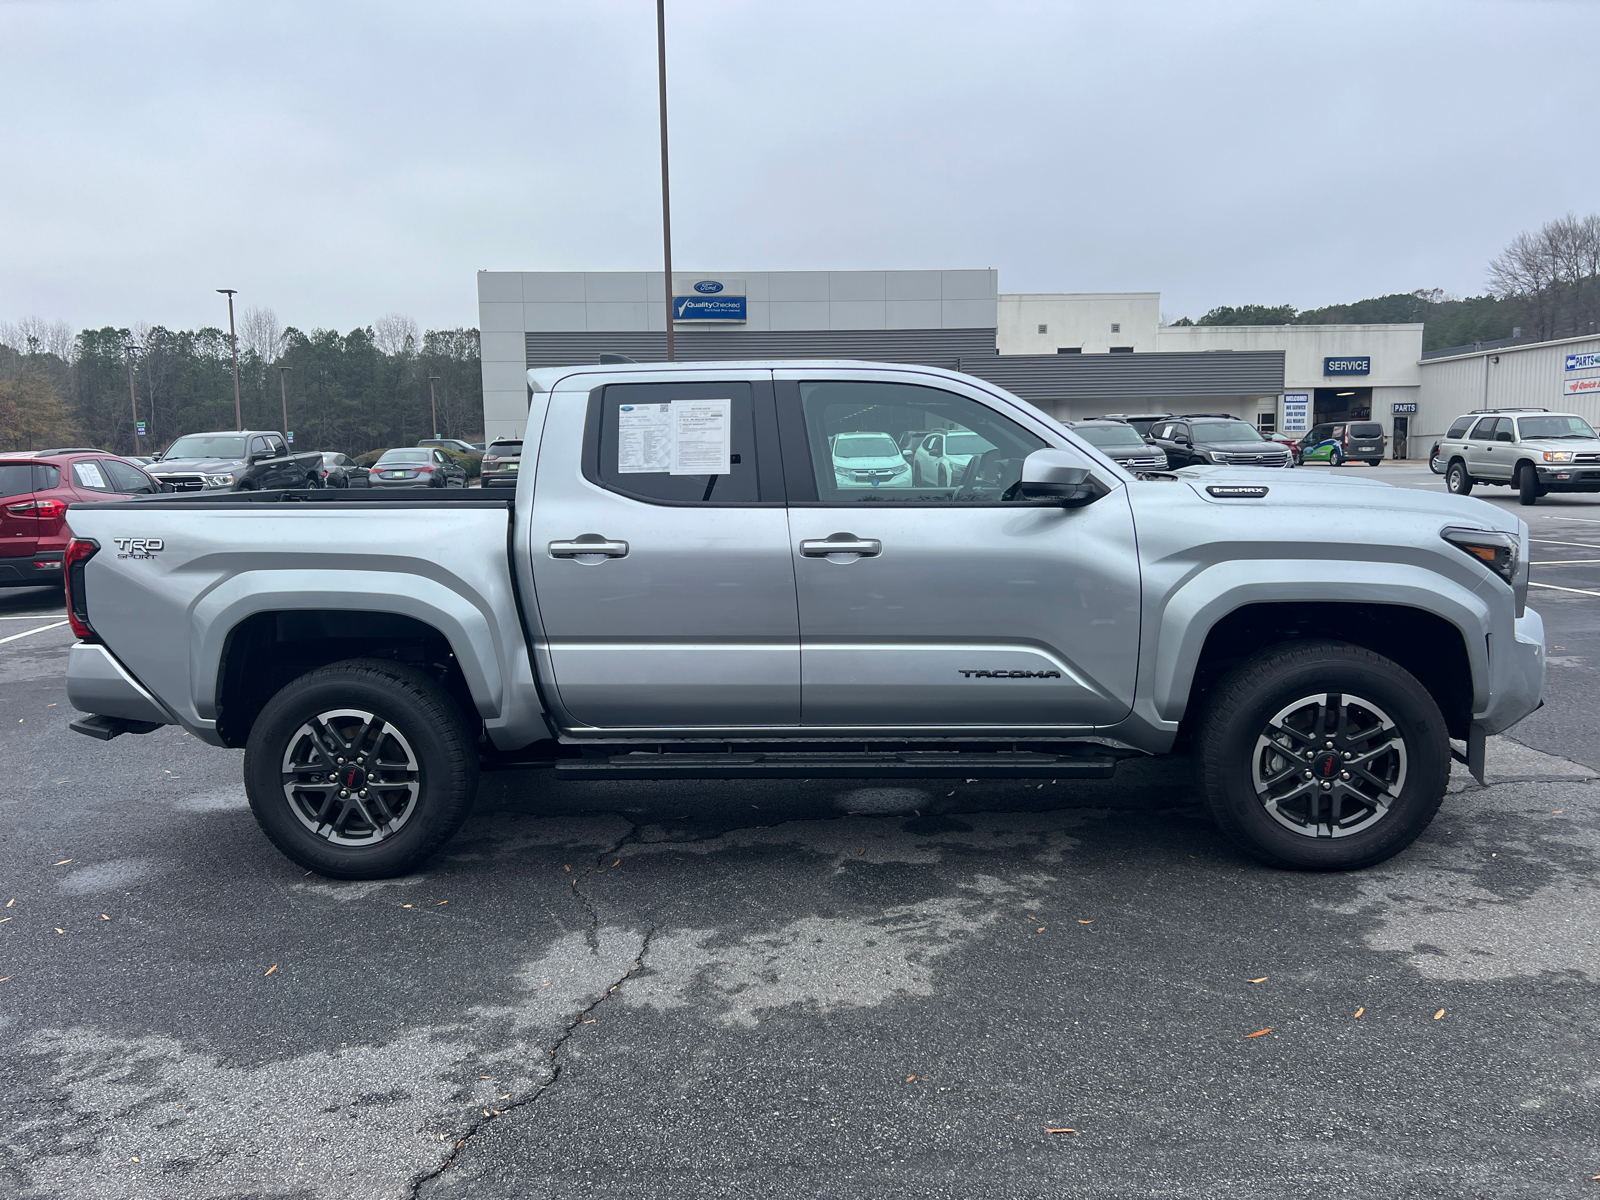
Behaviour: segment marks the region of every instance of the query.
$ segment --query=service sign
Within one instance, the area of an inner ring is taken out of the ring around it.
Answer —
[[[1351,356],[1349,357],[1328,357],[1324,359],[1324,376],[1364,376],[1370,374],[1371,364],[1370,356]]]
[[[1310,393],[1291,393],[1283,395],[1282,406],[1282,420],[1280,428],[1283,433],[1305,433],[1309,428],[1311,397]]]
[[[1569,396],[1578,395],[1600,394],[1600,377],[1592,377],[1567,380],[1564,386],[1564,394]]]
[[[673,317],[675,322],[743,322],[747,320],[745,280],[722,277],[703,277],[674,275]]]
[[[1565,355],[1565,372],[1571,372],[1594,369],[1600,369],[1600,353],[1578,353]]]

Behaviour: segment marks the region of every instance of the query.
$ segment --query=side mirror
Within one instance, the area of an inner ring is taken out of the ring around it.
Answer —
[[[1176,435],[1171,439],[1175,444],[1187,447],[1192,447],[1192,441],[1187,437],[1180,435]]]
[[[1108,493],[1109,488],[1094,476],[1089,468],[1079,465],[1080,459],[1064,451],[1052,449],[1034,451],[1024,461],[1018,489],[1023,498],[1038,501],[1049,501],[1064,507],[1079,507],[1089,504]]]
[[[172,483],[166,482],[160,482],[157,486],[159,492],[164,493],[169,493],[176,492],[176,487]]]

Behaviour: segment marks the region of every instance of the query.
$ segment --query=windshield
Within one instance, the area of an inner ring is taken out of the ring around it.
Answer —
[[[488,454],[500,457],[519,457],[522,449],[522,442],[498,442],[490,444],[488,448]]]
[[[1355,438],[1374,438],[1382,436],[1382,428],[1380,424],[1374,423],[1352,423],[1348,428],[1348,436]]]
[[[991,444],[978,435],[969,431],[947,434],[945,449],[946,455],[980,455],[996,447]]]
[[[166,459],[203,459],[207,458],[236,459],[244,457],[245,437],[236,435],[218,436],[194,435],[180,438],[169,447],[162,457]]]
[[[1128,449],[1146,449],[1146,443],[1131,426],[1120,425],[1074,427],[1074,431],[1095,447],[1107,449],[1123,448]]]
[[[1214,422],[1196,423],[1194,427],[1194,439],[1199,442],[1216,443],[1256,443],[1265,441],[1253,426],[1243,421]]]
[[[432,451],[427,449],[403,449],[387,451],[379,460],[379,464],[400,463],[426,463],[432,461]]]
[[[854,435],[842,435],[836,438],[833,448],[834,457],[840,459],[863,458],[901,458],[899,447],[886,432]]]
[[[1569,415],[1520,418],[1520,434],[1523,439],[1554,438],[1592,439],[1597,436],[1589,423],[1580,417]]]

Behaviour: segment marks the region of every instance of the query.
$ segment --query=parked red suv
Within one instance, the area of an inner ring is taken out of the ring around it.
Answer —
[[[163,487],[135,465],[93,448],[64,448],[21,454],[0,454],[0,587],[60,585],[63,554],[72,535],[66,521],[68,505],[160,492]]]

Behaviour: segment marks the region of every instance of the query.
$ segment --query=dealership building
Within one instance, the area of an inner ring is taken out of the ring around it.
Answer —
[[[674,352],[680,361],[800,358],[853,359],[939,366],[984,378],[1063,420],[1113,413],[1166,412],[1228,413],[1251,421],[1263,430],[1302,433],[1317,423],[1358,418],[1381,421],[1397,457],[1419,457],[1417,413],[1424,400],[1423,325],[1178,326],[1161,324],[1160,292],[1002,294],[995,269],[673,273]],[[665,353],[665,301],[662,272],[483,272],[478,277],[486,437],[520,436],[528,407],[527,368],[596,362],[601,353],[621,354],[639,361],[661,360]]]

